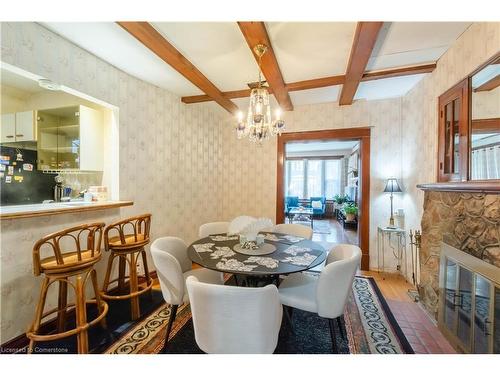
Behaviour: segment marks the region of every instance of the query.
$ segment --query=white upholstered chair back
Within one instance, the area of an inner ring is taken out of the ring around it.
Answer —
[[[357,246],[345,244],[335,246],[331,251],[326,261],[326,265],[321,272],[316,289],[316,301],[318,309],[318,315],[327,318],[337,318],[343,314],[349,293],[351,291],[353,280],[360,263],[361,257],[361,249]]]
[[[311,240],[313,235],[313,231],[312,228],[299,224],[277,224],[274,228],[274,232],[301,237]]]
[[[201,225],[199,228],[199,232],[198,234],[199,238],[203,238],[208,236],[211,235],[223,233],[227,233],[229,226],[229,222],[209,222],[211,223],[206,223]]]
[[[199,282],[194,276],[189,276],[186,281],[189,294],[196,342],[204,352],[209,353],[229,354],[246,353],[273,353],[277,345],[282,316],[282,309],[277,288],[273,285],[268,285],[262,288],[248,288],[208,284]]]
[[[187,245],[182,239],[175,237],[163,237],[155,240],[151,246],[151,252],[153,260],[158,276],[163,296],[166,302],[173,305],[178,305],[182,304],[183,298],[185,291],[185,285],[183,273],[189,271],[193,265],[187,254]]]

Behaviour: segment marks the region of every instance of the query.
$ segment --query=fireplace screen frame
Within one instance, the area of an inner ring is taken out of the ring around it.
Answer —
[[[488,353],[498,352],[500,337],[495,337],[495,331],[499,332],[499,327],[494,327],[496,317],[497,321],[500,317],[495,315],[495,305],[500,302],[495,300],[495,296],[497,295],[496,299],[500,298],[497,291],[500,290],[500,268],[486,262],[478,258],[457,249],[445,243],[441,243],[441,248],[439,281],[438,327],[445,336],[456,349],[465,353],[475,353],[476,286],[476,275],[479,275],[490,283],[490,287],[489,291],[490,301],[487,324],[490,326],[486,329],[491,333],[488,336]],[[469,316],[470,320],[469,344],[465,345],[458,337],[458,330],[459,314],[464,304],[462,300],[464,296],[459,292],[460,284],[460,268],[472,273],[471,286],[470,312]],[[453,299],[453,303],[456,307],[452,313],[455,314],[453,330],[449,329],[446,319],[446,274],[447,260],[449,259],[456,264],[456,268],[454,284],[456,289]]]

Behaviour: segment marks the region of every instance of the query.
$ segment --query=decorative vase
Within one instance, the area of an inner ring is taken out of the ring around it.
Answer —
[[[355,214],[346,214],[346,220],[349,221],[354,221],[356,216]]]

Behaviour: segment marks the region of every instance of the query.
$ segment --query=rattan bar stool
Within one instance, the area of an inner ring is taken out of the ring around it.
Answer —
[[[102,298],[108,300],[117,300],[130,299],[131,303],[131,316],[133,320],[139,319],[140,315],[139,296],[152,289],[153,281],[150,276],[147,261],[145,247],[150,241],[149,232],[150,234],[151,214],[146,214],[138,216],[132,217],[110,224],[105,228],[104,235],[105,249],[110,252],[107,268],[101,293]],[[140,255],[142,259],[146,286],[139,286],[139,276],[137,270]],[[119,264],[118,277],[110,281],[112,272],[113,262],[118,257]],[[108,288],[113,282],[118,282],[118,290],[120,294],[108,294]],[[125,286],[127,279],[129,283],[129,292],[124,294]],[[127,276],[126,272],[127,264],[129,271]]]
[[[26,335],[30,339],[29,352],[33,351],[34,344],[38,341],[48,341],[60,339],[77,334],[77,343],[78,353],[88,353],[88,328],[100,322],[105,327],[105,319],[108,309],[107,303],[101,299],[98,287],[97,276],[94,266],[101,258],[101,246],[104,223],[95,223],[76,226],[46,236],[35,243],[33,250],[33,264],[35,277],[44,274],[44,276],[34,320]],[[59,284],[58,307],[44,312],[47,294],[50,286],[55,282]],[[48,316],[57,313],[57,333],[43,334],[38,333],[42,320]],[[71,306],[75,308],[76,322],[75,327],[66,331],[66,313]],[[98,316],[90,322],[87,321],[87,313],[86,306],[90,303],[96,304],[98,309]],[[95,295],[95,299],[86,300],[85,285],[90,277]],[[67,297],[68,285],[73,288],[75,296],[75,303],[67,304]],[[48,257],[41,258],[41,253],[50,253]]]

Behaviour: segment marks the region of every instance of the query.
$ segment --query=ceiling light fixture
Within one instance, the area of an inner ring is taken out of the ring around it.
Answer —
[[[275,112],[275,120],[273,121],[271,115],[271,108],[269,99],[270,95],[267,87],[263,86],[263,82],[261,78],[261,63],[262,57],[267,50],[267,46],[262,44],[257,44],[253,49],[258,58],[259,71],[257,87],[251,90],[249,107],[247,112],[246,121],[244,121],[244,116],[242,112],[238,112],[238,124],[236,128],[238,140],[246,136],[252,141],[260,143],[271,136],[280,135],[285,128],[285,124],[281,117],[281,109],[277,108]]]
[[[53,91],[59,91],[60,89],[60,85],[48,79],[39,79],[38,82],[39,86],[42,88]]]

